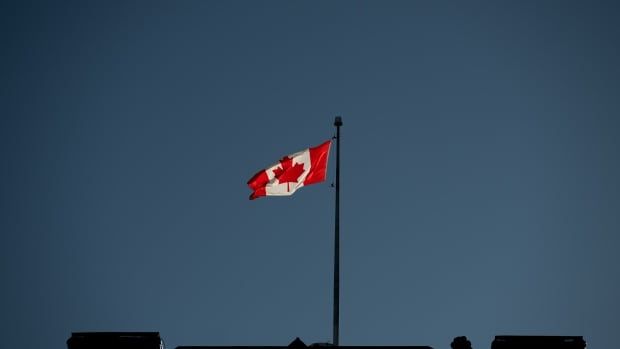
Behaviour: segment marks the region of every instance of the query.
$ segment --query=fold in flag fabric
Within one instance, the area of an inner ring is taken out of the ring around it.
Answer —
[[[298,189],[304,186],[324,181],[326,178],[327,166],[331,141],[324,142],[320,145],[283,157],[278,163],[256,173],[247,183],[253,191],[249,198],[251,200],[264,196],[284,196],[291,195]]]

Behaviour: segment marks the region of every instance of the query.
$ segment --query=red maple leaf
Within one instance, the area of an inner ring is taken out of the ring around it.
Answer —
[[[287,183],[287,190],[291,191],[290,190],[290,183],[297,183],[299,178],[304,171],[304,167],[303,163],[296,163],[293,165],[292,159],[288,157],[284,157],[280,162],[280,166],[273,170],[274,175],[278,180],[279,183]]]

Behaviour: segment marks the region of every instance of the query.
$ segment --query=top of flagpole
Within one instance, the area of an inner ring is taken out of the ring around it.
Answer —
[[[342,120],[343,119],[339,116],[337,116],[335,117],[334,126],[339,127],[343,125]]]

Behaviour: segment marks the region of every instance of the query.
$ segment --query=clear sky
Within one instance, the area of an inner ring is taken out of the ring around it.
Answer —
[[[246,180],[284,155],[318,144],[334,135],[333,117],[342,114],[341,269],[341,345],[425,345],[447,349],[454,336],[468,335],[475,348],[489,348],[495,334],[584,335],[590,348],[615,348],[620,314],[620,137],[620,11],[617,2],[583,1],[304,1],[148,1],[17,2],[0,4],[1,66],[0,115],[0,334],[3,348],[64,348],[71,331],[160,331],[170,349],[180,345],[285,345],[298,336],[307,343],[331,341],[333,226],[333,165],[327,182],[299,190],[293,197],[250,200]]]

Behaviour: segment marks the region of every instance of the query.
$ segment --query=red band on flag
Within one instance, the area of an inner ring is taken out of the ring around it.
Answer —
[[[327,167],[328,160],[331,141],[328,141],[320,145],[312,148],[309,148],[311,164],[312,171],[309,173],[304,182],[304,185],[312,184],[324,181],[326,179]]]

